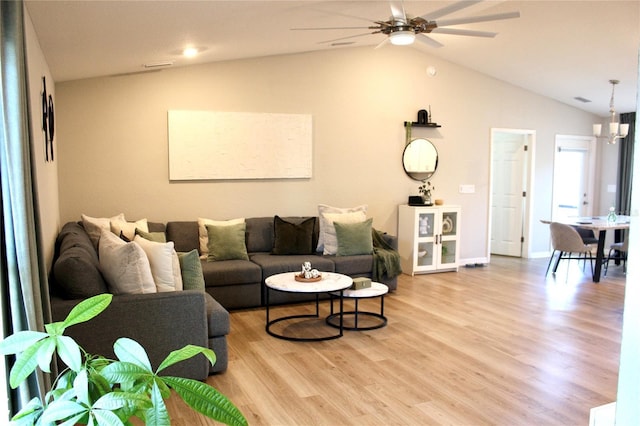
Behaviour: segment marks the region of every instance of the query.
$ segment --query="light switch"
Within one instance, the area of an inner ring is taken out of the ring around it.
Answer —
[[[471,184],[463,184],[459,185],[459,193],[475,193],[475,185]]]
[[[614,184],[611,184],[607,185],[607,192],[610,193],[615,193],[616,191],[616,185]]]

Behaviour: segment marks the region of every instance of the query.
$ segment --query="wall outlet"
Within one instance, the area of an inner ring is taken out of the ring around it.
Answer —
[[[475,193],[475,185],[471,184],[463,184],[459,185],[459,193]]]

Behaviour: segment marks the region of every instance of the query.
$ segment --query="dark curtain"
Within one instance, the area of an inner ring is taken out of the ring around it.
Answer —
[[[2,315],[2,337],[23,330],[43,330],[45,313],[49,312],[42,302],[48,300],[45,269],[41,264],[43,257],[39,248],[39,225],[36,213],[36,194],[34,184],[30,130],[24,28],[24,13],[22,0],[3,1],[0,5],[0,181],[1,185],[0,200],[2,211],[0,226],[0,311]],[[21,386],[9,394],[10,410],[14,413],[34,397],[43,397],[49,386],[49,377],[38,370]],[[7,358],[7,371],[11,366],[12,358]]]
[[[617,191],[616,204],[619,214],[630,215],[631,203],[633,169],[634,147],[635,134],[636,112],[630,113],[624,113],[620,114],[620,123],[629,123],[629,132],[627,136],[619,141],[620,145],[619,150],[618,168]],[[624,232],[621,230],[615,230],[615,241],[619,242],[624,240]]]

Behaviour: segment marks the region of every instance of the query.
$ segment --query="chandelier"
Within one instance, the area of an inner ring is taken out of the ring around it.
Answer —
[[[615,144],[618,139],[624,138],[627,136],[629,129],[629,124],[620,124],[616,119],[616,114],[614,106],[614,93],[615,87],[619,82],[619,80],[609,80],[609,82],[612,86],[612,93],[610,103],[610,118],[608,135],[606,137],[608,140],[608,144]],[[596,138],[601,136],[602,128],[602,124],[593,124],[593,134]]]

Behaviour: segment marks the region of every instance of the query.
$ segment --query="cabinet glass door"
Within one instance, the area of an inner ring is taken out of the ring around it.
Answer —
[[[434,250],[434,242],[419,242],[418,245],[416,264],[417,267],[426,267],[435,265]]]
[[[449,264],[456,264],[457,254],[457,238],[459,222],[458,221],[458,211],[444,211],[442,214],[441,233],[442,231],[440,251],[441,249],[440,258],[440,266],[445,267]]]
[[[442,233],[443,237],[450,236],[457,236],[458,220],[458,216],[457,212],[443,212],[442,217]]]
[[[434,234],[434,217],[435,217],[434,213],[420,213],[418,216],[418,238],[433,238]]]

